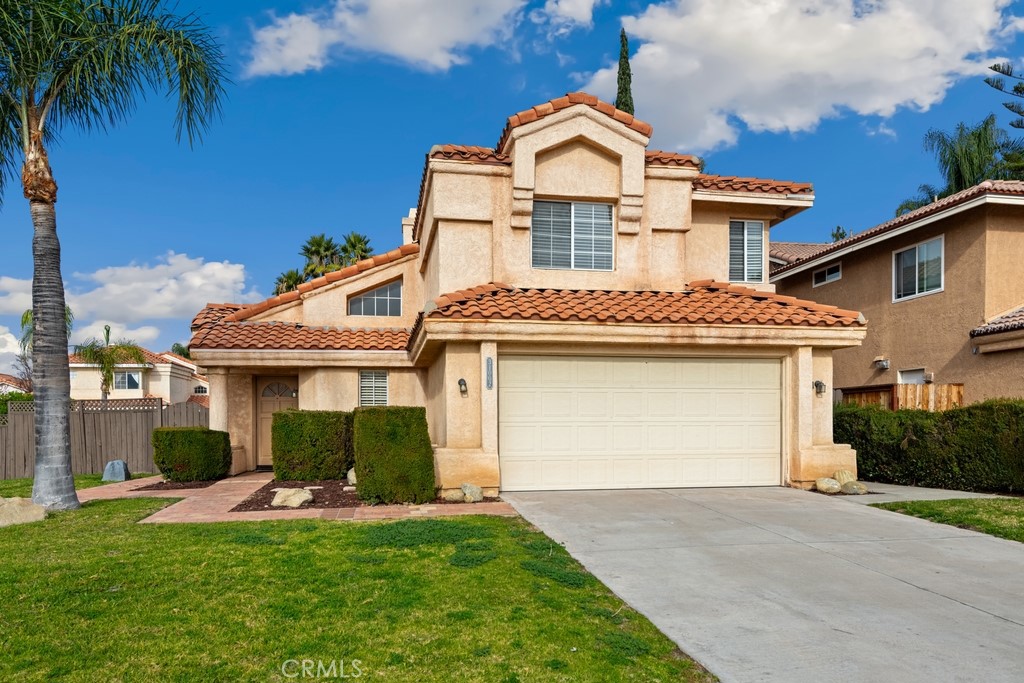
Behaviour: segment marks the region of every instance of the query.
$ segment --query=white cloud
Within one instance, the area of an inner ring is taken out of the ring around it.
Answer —
[[[865,126],[868,137],[879,137],[877,136],[887,137],[895,141],[898,137],[897,132],[883,121],[876,126]]]
[[[623,17],[623,25],[632,38],[640,43],[632,61],[634,99],[639,117],[654,124],[659,145],[698,153],[735,143],[742,125],[754,131],[791,132],[812,130],[820,120],[849,110],[862,115],[891,116],[900,106],[923,111],[936,104],[959,77],[984,73],[992,58],[985,55],[1022,30],[1021,21],[1005,13],[1010,0],[977,0],[957,3],[938,0],[806,0],[799,3],[776,0],[677,0],[649,6],[637,16]],[[585,88],[606,98],[615,96],[617,66],[613,64],[593,74]]]
[[[71,344],[81,344],[93,339],[100,340],[104,339],[104,327],[109,324],[111,328],[110,341],[115,342],[122,339],[128,339],[142,347],[160,338],[161,330],[153,325],[146,325],[134,328],[118,323],[112,323],[101,320],[97,320],[81,327],[76,325],[69,340]]]
[[[577,28],[590,28],[593,23],[593,12],[596,6],[606,4],[608,0],[547,0],[542,8],[535,9],[529,14],[531,22],[546,26],[549,40],[567,35]]]
[[[435,0],[334,0],[332,4],[300,14],[293,13],[282,17],[271,15],[271,24],[254,29],[251,59],[245,70],[246,76],[291,75],[324,68],[337,53],[348,51],[364,52],[394,58],[426,70],[445,70],[468,61],[466,52],[469,48],[484,47],[507,41],[518,23],[524,0],[448,0],[442,4]]]
[[[24,311],[32,307],[31,290],[31,279],[22,280],[6,276],[0,276],[0,315],[15,315],[20,317]]]
[[[14,369],[13,365],[15,359],[20,352],[20,345],[17,338],[8,327],[0,326],[0,372],[8,374],[12,374]]]

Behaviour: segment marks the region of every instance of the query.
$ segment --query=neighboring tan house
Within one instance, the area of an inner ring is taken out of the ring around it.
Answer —
[[[29,390],[29,385],[25,382],[17,377],[8,374],[0,373],[0,395],[17,392],[20,393],[27,393]]]
[[[193,361],[169,352],[156,353],[142,348],[145,359],[144,363],[118,365],[114,374],[114,383],[107,398],[117,399],[160,398],[166,403],[195,402],[208,407],[209,382],[205,376],[197,372],[197,366]],[[98,366],[85,363],[80,357],[71,353],[69,360],[71,375],[71,398],[77,400],[102,399],[101,380]]]
[[[864,345],[835,352],[835,383],[837,388],[916,383],[963,384],[965,403],[996,397],[1024,397],[1024,181],[988,181],[830,245],[808,245],[810,256],[791,246],[778,251],[773,244],[773,258],[780,260],[796,255],[770,275],[779,292],[861,311],[870,324]]]
[[[840,468],[856,469],[854,451],[832,443],[831,360],[833,349],[860,344],[866,330],[857,313],[776,296],[767,282],[768,228],[812,205],[813,189],[807,184],[701,174],[692,156],[647,150],[652,127],[587,94],[574,93],[511,116],[495,148],[437,145],[428,153],[417,206],[402,223],[401,247],[309,282],[293,291],[253,305],[212,304],[195,316],[190,350],[211,379],[211,428],[229,430],[235,450],[234,473],[272,464],[270,425],[273,412],[290,408],[344,410],[371,405],[425,405],[440,487],[448,490],[469,481],[493,490],[577,489],[797,484],[803,486]]]

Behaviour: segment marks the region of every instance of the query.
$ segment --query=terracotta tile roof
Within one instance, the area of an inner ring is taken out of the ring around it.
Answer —
[[[700,161],[697,156],[680,154],[658,150],[649,150],[645,152],[645,164],[653,166],[661,166],[684,167],[691,168],[696,170],[700,170]]]
[[[1000,180],[987,180],[979,184],[902,215],[832,244],[811,256],[803,258],[779,269],[775,274],[782,274],[801,264],[824,257],[830,254],[873,237],[895,230],[920,219],[967,202],[972,199],[987,195],[999,195],[1024,196],[1024,181]]]
[[[582,104],[590,107],[622,123],[631,129],[649,138],[653,130],[651,125],[637,119],[632,115],[617,109],[612,105],[584,92],[566,93],[566,95],[535,106],[509,117],[495,149],[500,151],[504,149],[512,130],[519,126],[533,122],[571,106]]]
[[[682,292],[532,289],[517,289],[504,284],[493,283],[444,295],[435,300],[436,309],[427,314],[427,319],[490,319],[642,324],[752,325],[851,327],[863,325],[863,318],[856,312],[738,286],[706,280],[692,283]]]
[[[205,307],[194,317],[191,323],[191,329],[195,329],[207,324],[218,322],[228,315],[242,309],[245,305],[241,304],[221,303],[223,304],[207,303]]]
[[[1024,330],[1024,306],[1022,306],[971,330],[970,335],[971,338],[987,335],[1018,330]]]
[[[210,398],[208,394],[201,395],[193,394],[187,399],[186,403],[194,403],[208,409],[210,406]]]
[[[404,350],[409,338],[409,329],[361,329],[309,326],[293,323],[269,322],[223,322],[204,326],[195,331],[190,343],[190,348],[203,349],[319,350],[370,350],[381,351]]]
[[[434,146],[428,154],[428,158],[464,161],[504,165],[512,164],[510,155],[497,153],[493,148],[485,147],[447,144]]]
[[[813,186],[809,183],[802,183],[787,181],[746,177],[701,174],[692,182],[695,190],[731,192],[745,192],[775,194],[800,194],[813,195]]]
[[[391,263],[410,255],[419,254],[419,244],[411,243],[385,253],[377,255],[299,285],[298,289],[252,304],[240,305],[232,311],[226,311],[218,317],[220,310],[207,312],[211,305],[198,314],[191,325],[193,329],[217,321],[241,322],[278,306],[300,300],[302,294],[354,276],[380,266]]]
[[[22,391],[27,391],[29,385],[19,378],[9,374],[0,373],[0,384],[8,385]]]
[[[782,260],[788,263],[801,259],[810,257],[831,245],[827,243],[811,243],[772,241],[769,244],[769,254],[771,258]]]

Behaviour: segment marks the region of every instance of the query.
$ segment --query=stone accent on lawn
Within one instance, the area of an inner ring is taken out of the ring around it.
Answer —
[[[131,480],[132,476],[129,470],[127,462],[123,460],[114,460],[106,463],[102,478],[102,482],[122,482]]]
[[[41,521],[46,518],[46,511],[43,506],[35,504],[29,498],[0,498],[0,528],[10,526]]]
[[[844,484],[851,481],[856,481],[856,478],[853,473],[848,470],[838,470],[833,474],[832,478],[839,482],[840,485]]]
[[[351,485],[357,485],[357,481],[355,469],[353,466],[348,472],[346,476],[347,481]]]
[[[451,489],[442,492],[441,497],[445,502],[461,503],[465,502],[465,495],[461,489]]]
[[[469,503],[475,503],[483,501],[483,492],[481,487],[470,483],[463,483],[460,490],[464,497],[464,502]]]
[[[271,504],[272,507],[280,507],[297,508],[304,504],[313,500],[313,494],[309,491],[305,489],[281,489],[276,494]]]
[[[835,494],[841,492],[841,486],[840,482],[833,478],[824,477],[826,478],[820,478],[815,481],[815,489],[820,492],[828,494]]]

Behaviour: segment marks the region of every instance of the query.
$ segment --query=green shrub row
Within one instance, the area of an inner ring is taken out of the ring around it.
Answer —
[[[204,427],[159,427],[152,432],[152,443],[154,450],[154,461],[158,469],[167,479],[177,482],[204,481],[220,479],[226,476],[230,470],[232,455],[228,432],[211,430]]]
[[[369,503],[424,503],[434,500],[436,495],[433,452],[428,432],[425,409],[421,407],[388,407],[357,408],[354,416],[353,435],[358,495]]]
[[[914,410],[889,411],[878,407],[836,406],[834,417],[834,442],[851,444],[857,452],[858,477],[868,481],[970,491],[1024,492],[1024,400],[992,400],[938,413]]]
[[[34,396],[30,393],[16,392],[10,392],[5,394],[0,394],[0,415],[7,414],[8,412],[8,403],[12,401],[18,402],[25,401],[32,401]]]
[[[275,478],[279,480],[305,481],[343,479],[354,463],[352,432],[352,412],[329,411],[290,410],[273,414],[272,426],[272,449]]]

